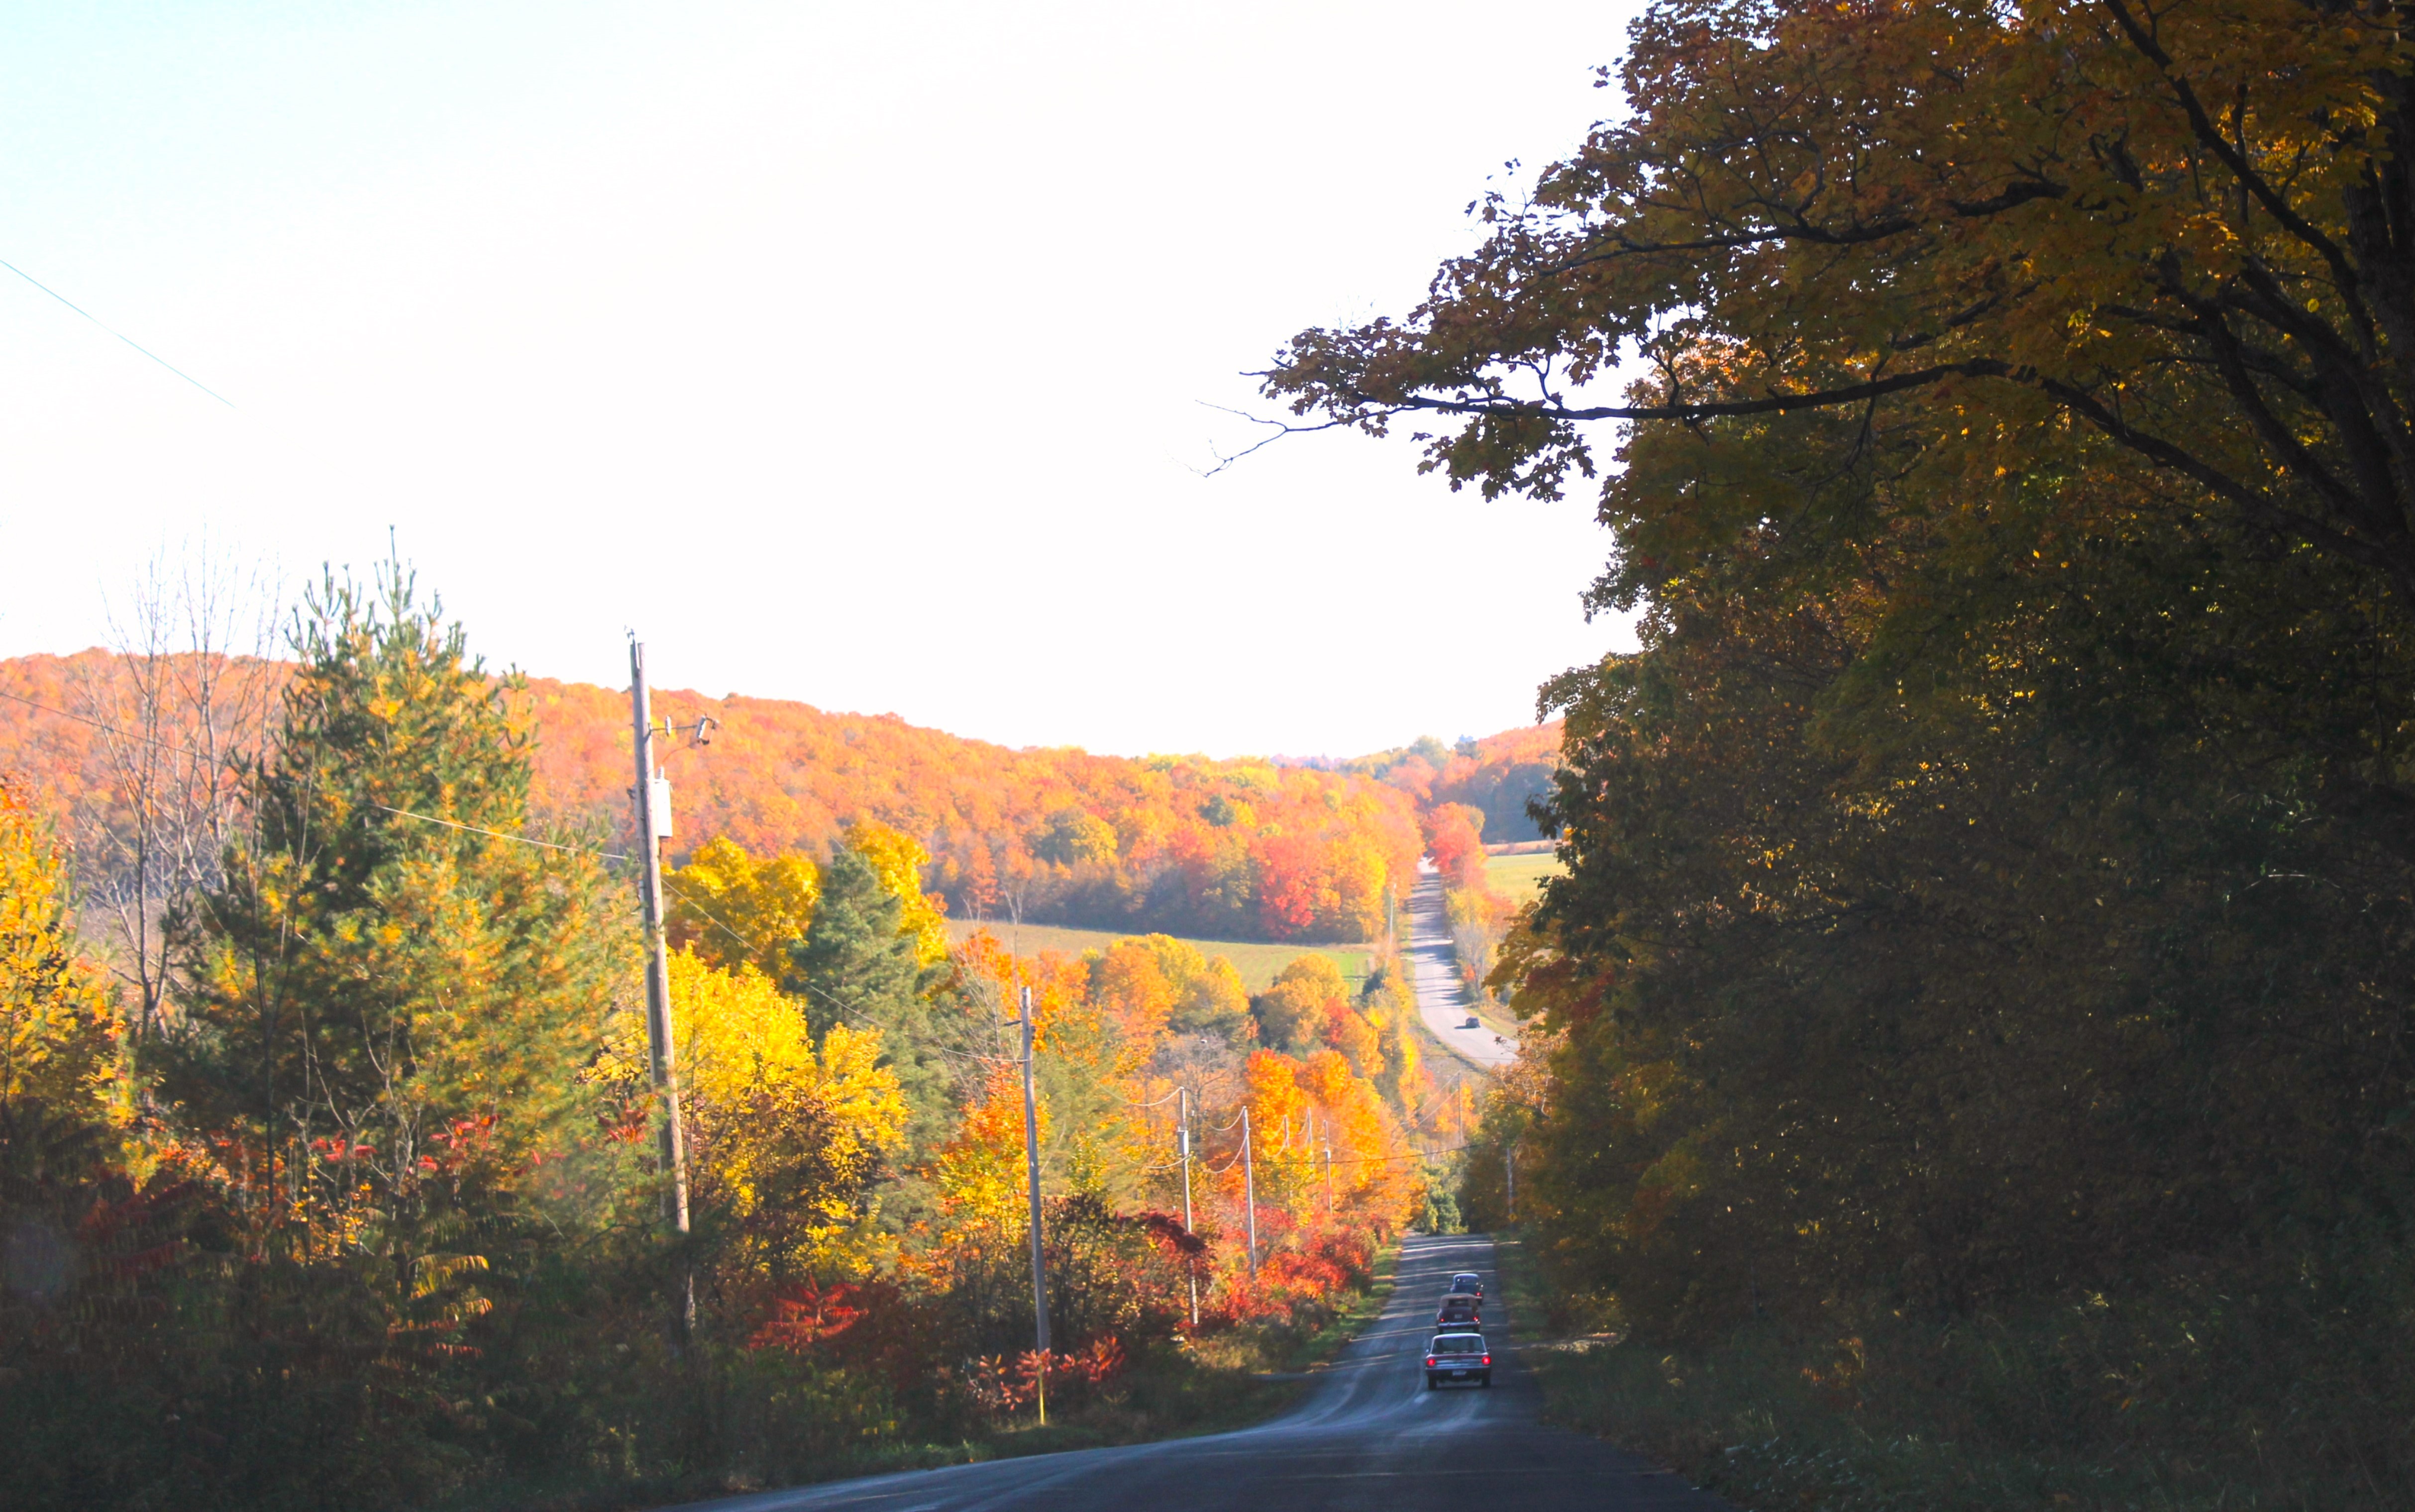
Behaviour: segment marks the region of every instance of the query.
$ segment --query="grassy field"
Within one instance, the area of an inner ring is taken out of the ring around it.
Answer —
[[[1321,954],[1332,959],[1354,984],[1365,975],[1372,948],[1365,946],[1313,946],[1193,939],[1190,942],[1208,955],[1222,955],[1230,959],[1251,992],[1263,992],[1283,967],[1303,954]],[[1092,949],[1102,950],[1139,932],[1097,930],[1027,923],[1014,932],[1016,947],[1027,955],[1045,951],[1075,955]],[[947,921],[952,938],[960,941],[984,927],[1002,940],[1010,938],[1010,926],[998,921],[976,921],[953,919]]]
[[[1517,902],[1524,902],[1543,879],[1563,873],[1565,868],[1556,856],[1548,852],[1516,855],[1488,856],[1486,860],[1486,878],[1493,890]]]

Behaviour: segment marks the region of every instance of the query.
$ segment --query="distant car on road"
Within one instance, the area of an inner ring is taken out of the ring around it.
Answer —
[[[1470,1015],[1459,1027],[1462,1029],[1479,1029],[1483,1026],[1480,1022],[1475,1015]]]
[[[1481,1299],[1485,1292],[1480,1275],[1471,1272],[1462,1272],[1452,1275],[1447,1291],[1450,1294],[1465,1294]]]
[[[1483,1387],[1490,1388],[1492,1360],[1484,1338],[1478,1333],[1454,1332],[1434,1335],[1425,1357],[1426,1389],[1437,1389],[1444,1380],[1471,1381]]]
[[[1462,1294],[1454,1294],[1444,1297],[1435,1321],[1438,1327],[1457,1325],[1474,1325],[1479,1324],[1479,1297]]]

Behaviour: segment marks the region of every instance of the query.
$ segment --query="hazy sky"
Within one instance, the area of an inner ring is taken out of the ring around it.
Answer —
[[[388,526],[492,663],[619,686],[635,627],[659,684],[807,699],[1001,741],[1107,751],[1348,753],[1526,723],[1540,679],[1628,640],[1623,626],[1584,623],[1576,598],[1606,553],[1587,500],[1486,502],[1416,475],[1410,444],[1336,435],[1287,439],[1213,479],[1197,473],[1255,435],[1208,405],[1268,411],[1241,373],[1301,326],[1408,308],[1440,259],[1475,240],[1462,210],[1509,157],[1538,167],[1614,105],[1590,74],[1620,50],[1628,6],[1172,5],[78,5],[49,1],[0,7],[0,256],[233,401],[229,410],[0,272],[1,654],[89,646],[145,561],[201,533],[297,576],[382,555]]]

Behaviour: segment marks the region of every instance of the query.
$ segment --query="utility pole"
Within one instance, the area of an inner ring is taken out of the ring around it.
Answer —
[[[1318,1149],[1315,1114],[1312,1108],[1306,1111],[1304,1115],[1305,1123],[1304,1146],[1309,1155],[1311,1171],[1314,1172],[1318,1160]],[[1311,1198],[1312,1212],[1314,1199]]]
[[[1241,1109],[1241,1125],[1245,1178],[1245,1204],[1249,1274],[1253,1280],[1256,1272],[1256,1233],[1251,1124],[1248,1105],[1245,1101]]]
[[[1516,1144],[1513,1140],[1505,1151],[1505,1181],[1507,1196],[1507,1219],[1509,1223],[1515,1224],[1515,1164],[1514,1160]]]
[[[1036,1127],[1036,1098],[1034,1075],[1034,1027],[1031,988],[1020,989],[1023,1086],[1025,1108],[1031,1259],[1039,1362],[1036,1389],[1040,1426],[1045,1427],[1045,1377],[1051,1342],[1044,1263],[1042,1196]]]
[[[652,726],[642,644],[631,639],[632,713],[635,742],[637,830],[640,862],[642,920],[647,947],[646,989],[651,1077],[660,1109],[657,1137],[659,1169],[668,1178],[665,1216],[671,1232],[682,1240],[690,1233],[689,1192],[668,992],[667,945],[664,934],[659,845],[671,831],[667,782],[657,793],[658,776],[651,755]],[[694,1321],[693,1273],[684,1271],[676,1300],[683,1337]]]
[[[1328,1219],[1333,1215],[1332,1167],[1333,1163],[1332,1147],[1330,1142],[1328,1118],[1328,1131],[1324,1147],[1326,1208]]]
[[[1183,1219],[1186,1235],[1194,1236],[1191,1173],[1192,1145],[1187,1085],[1179,1088],[1178,1145],[1183,1182]],[[1185,1254],[1189,1283],[1191,1320],[1194,1329],[1198,1326],[1199,1319],[1195,1258]]]

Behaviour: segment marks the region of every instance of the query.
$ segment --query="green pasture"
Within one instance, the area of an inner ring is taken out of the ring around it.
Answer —
[[[1551,851],[1525,854],[1487,856],[1485,868],[1487,880],[1493,891],[1521,903],[1533,895],[1534,890],[1547,877],[1561,875],[1565,870],[1563,863]]]
[[[1322,954],[1333,960],[1346,977],[1356,981],[1365,974],[1372,948],[1368,946],[1320,946],[1193,939],[1188,941],[1208,956],[1222,955],[1231,961],[1251,992],[1264,992],[1282,969],[1302,954]],[[1017,929],[998,920],[977,921],[951,918],[947,921],[952,939],[961,941],[984,927],[1026,955],[1047,951],[1076,955],[1090,950],[1101,950],[1147,931],[1111,931],[1028,923]]]

